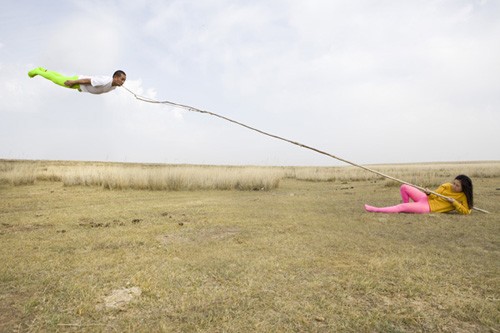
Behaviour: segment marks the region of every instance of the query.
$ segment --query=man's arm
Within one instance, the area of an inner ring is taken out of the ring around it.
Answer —
[[[84,79],[72,80],[68,80],[64,82],[65,85],[69,87],[71,87],[77,84],[91,84],[91,79],[89,78],[82,78]]]

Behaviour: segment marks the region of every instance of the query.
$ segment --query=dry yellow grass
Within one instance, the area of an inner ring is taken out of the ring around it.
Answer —
[[[500,162],[496,161],[489,161],[491,162],[445,163],[408,164],[388,165],[368,165],[366,167],[396,178],[401,179],[414,184],[422,186],[439,185],[442,181],[447,180],[459,174],[466,174],[473,178],[485,178],[500,177]],[[317,181],[334,181],[332,182],[382,180],[383,178],[360,168],[349,166],[347,167],[328,168],[324,167],[309,167],[291,168],[289,173],[292,177],[300,180]],[[384,179],[387,185],[400,185],[394,181]]]
[[[369,214],[363,211],[363,203],[391,204],[399,200],[399,192],[376,178],[352,181],[339,174],[335,181],[301,181],[290,173],[296,168],[277,168],[283,175],[278,187],[265,191],[216,190],[212,189],[184,191],[109,190],[99,186],[63,186],[61,170],[87,168],[92,163],[38,162],[34,168],[35,180],[32,185],[13,186],[6,180],[0,186],[0,331],[154,332],[497,332],[500,327],[499,297],[500,271],[498,164],[484,177],[473,177],[477,204],[493,214],[473,213],[467,217],[456,214],[394,215]],[[139,287],[141,294],[119,308],[106,307],[106,302],[115,291]],[[444,174],[429,176],[430,181],[439,183],[451,178]],[[124,168],[164,168],[160,166],[123,165]],[[2,164],[2,175],[14,170]],[[401,174],[416,172],[421,168],[408,171],[401,165]],[[107,168],[111,165],[96,163],[95,168]],[[474,172],[453,169],[451,174]]]
[[[216,166],[138,164],[92,162],[34,161],[0,160],[0,182],[16,185],[34,184],[35,181],[62,181],[65,186],[83,185],[88,186],[98,186],[108,189],[176,190],[189,190],[212,189],[268,190],[278,187],[281,179],[289,178],[308,181],[344,182],[359,181],[384,181],[385,186],[399,186],[397,182],[386,179],[362,169],[350,166],[336,167],[294,167]],[[500,177],[500,161],[485,162],[379,165],[367,166],[372,169],[417,185],[428,187],[436,186],[459,174],[466,174],[473,178],[491,178]]]
[[[0,182],[17,185],[33,184],[36,180],[43,181],[62,181],[65,186],[99,186],[107,189],[174,190],[206,190],[210,189],[223,190],[237,189],[242,190],[268,190],[277,187],[283,176],[283,172],[277,168],[257,167],[194,166],[160,165],[143,165],[133,164],[78,162],[17,161],[2,161],[0,165]]]
[[[264,173],[247,168],[203,167],[181,167],[146,168],[133,167],[127,168],[112,166],[113,167],[91,168],[81,167],[65,172],[62,178],[64,185],[69,186],[77,185],[100,186],[107,189],[129,189],[152,190],[196,190],[205,189],[227,190],[231,189],[248,190],[269,190],[278,186],[281,175],[276,172],[268,171]]]

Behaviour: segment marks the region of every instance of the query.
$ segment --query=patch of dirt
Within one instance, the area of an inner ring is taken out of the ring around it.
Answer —
[[[105,222],[97,222],[90,218],[80,218],[79,221],[79,226],[86,227],[94,228],[105,227],[109,227],[110,225],[110,223],[109,222],[103,223]]]
[[[78,225],[82,227],[95,228],[99,228],[103,227],[105,228],[115,226],[123,226],[126,224],[123,222],[118,220],[114,220],[111,222],[100,222],[93,219],[84,217],[85,218],[80,218],[79,221]]]
[[[4,234],[8,232],[27,232],[50,228],[54,226],[53,224],[42,224],[34,223],[36,224],[16,225],[8,223],[1,223],[0,226],[1,234]]]
[[[142,290],[138,287],[132,287],[130,288],[125,288],[113,290],[110,295],[104,297],[103,303],[98,304],[97,309],[100,310],[121,310],[121,311],[125,310],[128,304],[134,299],[141,296]]]
[[[184,213],[178,213],[176,214],[168,212],[165,212],[161,213],[161,216],[169,219],[170,221],[171,222],[176,223],[180,226],[184,226],[186,224],[194,223],[199,222],[203,222],[201,223],[207,222],[207,221],[206,217],[198,217],[197,220],[194,220]]]
[[[30,318],[23,317],[23,312],[19,308],[19,304],[23,304],[29,297],[29,294],[13,293],[7,293],[2,296],[2,302],[0,302],[0,332],[12,332],[16,329],[18,330],[22,327],[21,324],[23,320],[26,320]]]

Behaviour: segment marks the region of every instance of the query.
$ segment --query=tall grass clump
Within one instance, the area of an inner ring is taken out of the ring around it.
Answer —
[[[500,163],[497,161],[489,162],[441,163],[378,165],[366,166],[370,169],[380,172],[384,174],[416,185],[433,187],[440,184],[444,181],[450,180],[460,174],[465,174],[473,178],[491,178],[500,177]],[[358,167],[350,166],[345,166],[341,167],[289,167],[284,170],[286,177],[299,180],[308,181],[344,182],[363,181],[384,181],[385,186],[399,186],[400,183],[386,178]]]
[[[0,184],[9,184],[14,186],[25,185],[31,185],[35,183],[36,177],[36,168],[34,165],[26,164],[16,166],[4,164],[0,168]]]
[[[295,179],[301,181],[343,183],[362,181],[381,182],[384,186],[393,187],[399,186],[400,183],[360,168],[352,166],[326,167],[292,167],[222,166],[145,164],[93,162],[0,160],[0,184],[21,185],[30,185],[37,181],[63,182],[65,186],[99,186],[106,189],[122,189],[165,190],[170,191],[208,189],[219,190],[269,190],[278,187],[281,179]],[[377,165],[367,166],[368,168],[415,185],[432,188],[452,179],[459,174],[466,174],[473,179],[500,177],[500,161],[487,161],[486,162],[430,163]]]
[[[125,189],[156,190],[176,191],[183,190],[268,190],[278,187],[281,178],[281,174],[270,169],[226,167],[192,167],[188,166],[180,167],[161,167],[151,168],[110,166],[112,167],[81,167],[69,170],[62,176],[62,181],[65,186],[81,185],[86,186],[99,186],[106,189],[117,190]]]

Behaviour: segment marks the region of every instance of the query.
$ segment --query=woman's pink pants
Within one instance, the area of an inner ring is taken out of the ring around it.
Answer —
[[[403,184],[400,188],[401,198],[402,196],[403,203],[398,205],[387,207],[381,207],[381,208],[365,205],[365,209],[370,212],[393,213],[413,213],[422,214],[429,213],[430,209],[427,195],[423,192],[409,185]],[[414,202],[409,202],[411,198]]]

